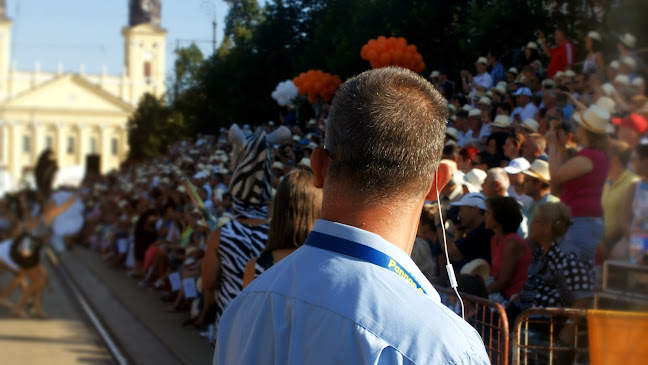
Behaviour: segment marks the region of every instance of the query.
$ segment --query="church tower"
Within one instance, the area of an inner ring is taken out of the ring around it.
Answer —
[[[127,90],[124,97],[133,104],[137,103],[144,93],[148,92],[159,97],[165,93],[165,70],[166,30],[160,27],[160,12],[161,6],[159,0],[129,0],[129,26],[123,28],[122,33],[124,38],[125,56],[125,74]]]
[[[0,100],[4,99],[7,95],[7,89],[10,67],[10,55],[11,33],[11,21],[6,15],[6,0],[0,0]]]

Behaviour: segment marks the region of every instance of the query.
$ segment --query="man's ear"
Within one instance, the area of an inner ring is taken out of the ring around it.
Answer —
[[[437,190],[439,191],[443,189],[452,177],[451,167],[444,163],[439,163],[437,170],[434,175],[433,180],[431,183],[431,187],[426,196],[426,200],[433,201],[437,201]]]
[[[314,148],[310,159],[311,163],[311,167],[313,171],[314,177],[314,186],[321,189],[323,186],[327,171],[330,160],[329,155],[324,151],[322,147]]]

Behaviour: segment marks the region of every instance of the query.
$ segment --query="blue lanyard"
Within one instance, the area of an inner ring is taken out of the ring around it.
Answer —
[[[395,260],[389,256],[373,248],[349,240],[314,231],[311,231],[306,239],[305,244],[310,246],[334,252],[359,259],[387,269],[399,275],[417,289],[427,295],[427,293],[411,273],[407,271]]]

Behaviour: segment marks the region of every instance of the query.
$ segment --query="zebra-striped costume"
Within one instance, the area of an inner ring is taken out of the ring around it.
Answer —
[[[235,167],[229,189],[232,195],[236,217],[267,219],[268,212],[267,203],[271,197],[271,171],[272,161],[270,151],[270,144],[280,143],[286,139],[290,139],[290,131],[283,127],[269,135],[262,131],[245,137],[237,125],[233,125],[230,131],[230,139],[238,151],[235,155]],[[268,224],[252,226],[243,224],[234,219],[221,227],[219,250],[219,256],[221,268],[221,284],[216,296],[216,327],[221,315],[227,306],[242,290],[242,279],[245,266],[249,260],[260,255],[266,244],[268,231]]]

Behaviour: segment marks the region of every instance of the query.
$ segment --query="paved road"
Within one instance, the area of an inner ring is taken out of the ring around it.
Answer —
[[[43,297],[43,307],[48,316],[48,319],[17,318],[13,317],[9,309],[0,306],[0,363],[8,365],[33,364],[114,364],[112,357],[94,330],[89,324],[77,303],[71,298],[71,294],[58,275],[50,274],[50,279]],[[0,289],[4,287],[12,276],[4,270],[0,275]],[[19,292],[15,292],[11,299],[17,300]],[[52,273],[52,267],[48,270]]]
[[[64,280],[70,279],[101,323],[127,363],[140,365],[157,364],[173,365],[178,364],[211,364],[213,350],[198,331],[182,329],[181,324],[186,317],[187,313],[165,313],[164,308],[169,304],[159,301],[159,292],[138,286],[136,281],[130,278],[121,270],[114,270],[105,265],[97,254],[85,248],[78,247],[71,251],[60,254],[58,265],[47,264],[50,275],[50,283],[44,293],[43,307],[48,316],[46,320],[14,318],[8,309],[0,306],[0,364],[117,364],[118,362],[110,352]],[[0,272],[0,288],[4,287],[11,277],[8,272]],[[14,293],[12,300],[17,299],[18,293]]]

